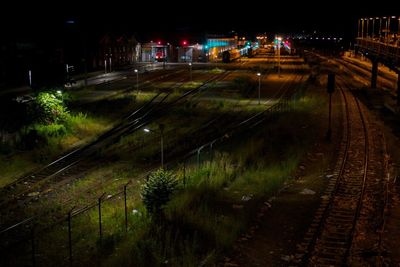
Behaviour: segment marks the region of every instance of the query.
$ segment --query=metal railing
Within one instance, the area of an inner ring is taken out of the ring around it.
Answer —
[[[365,49],[371,53],[375,54],[376,56],[380,56],[384,57],[388,59],[391,59],[398,63],[400,63],[400,50],[399,41],[394,42],[396,43],[391,43],[383,42],[377,39],[367,38],[356,38],[357,44],[359,48]]]

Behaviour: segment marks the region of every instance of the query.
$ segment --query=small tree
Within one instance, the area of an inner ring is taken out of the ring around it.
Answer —
[[[176,190],[178,183],[175,176],[170,172],[163,169],[160,169],[152,173],[151,173],[147,181],[143,185],[141,189],[141,197],[144,204],[148,212],[154,214],[159,215],[161,212],[164,205],[170,200],[172,193]]]

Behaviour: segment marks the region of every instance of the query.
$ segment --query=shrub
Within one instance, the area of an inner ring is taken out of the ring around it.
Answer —
[[[178,183],[176,178],[171,172],[161,169],[160,169],[152,173],[142,187],[141,192],[141,197],[144,204],[148,212],[152,214],[159,214],[163,208],[166,203],[171,199],[172,193],[176,190]]]
[[[48,124],[57,123],[63,122],[68,114],[66,107],[65,109],[64,103],[60,94],[55,93],[48,91],[40,92],[36,97],[35,101],[32,102],[29,108],[29,113],[32,118],[32,121],[37,122]]]

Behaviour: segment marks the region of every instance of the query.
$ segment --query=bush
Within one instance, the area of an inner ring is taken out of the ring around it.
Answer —
[[[176,178],[171,172],[161,169],[151,173],[148,179],[142,187],[141,192],[141,197],[144,204],[148,212],[152,214],[159,214],[163,208],[166,203],[171,199],[172,193],[176,190],[178,183]]]
[[[46,124],[59,123],[64,121],[68,114],[68,112],[64,105],[61,94],[51,92],[46,90],[45,92],[41,92],[36,96],[35,101],[32,102],[29,108],[29,114],[32,118],[33,122],[45,123]]]

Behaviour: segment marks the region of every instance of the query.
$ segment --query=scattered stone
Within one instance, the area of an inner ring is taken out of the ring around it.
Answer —
[[[315,191],[305,188],[306,189],[303,189],[300,193],[300,194],[305,195],[314,195],[315,193]]]
[[[334,177],[334,175],[333,174],[329,174],[325,176],[327,179],[330,179]]]
[[[299,169],[304,170],[306,169],[304,165],[301,165],[300,164]]]
[[[51,188],[49,188],[43,192],[45,194],[50,192],[54,190]]]
[[[28,183],[29,182],[24,182],[24,185],[27,185]]]
[[[229,188],[228,187],[224,187],[223,190],[228,191],[229,191]]]
[[[110,193],[108,196],[107,194],[107,199],[111,198],[112,196]]]
[[[239,267],[239,265],[234,263],[229,262],[225,262],[227,263],[224,263],[224,267]]]
[[[243,195],[241,199],[242,201],[246,201],[245,202],[250,200],[253,196],[254,195],[250,194],[248,195]]]
[[[289,262],[294,260],[295,259],[294,255],[285,255],[280,258],[283,260]]]
[[[270,251],[269,254],[274,254],[274,251]]]
[[[27,195],[29,197],[35,197],[40,195],[40,192],[32,192]]]
[[[263,202],[265,203],[263,204],[269,208],[273,207],[272,206],[269,202],[265,201],[267,202]]]

